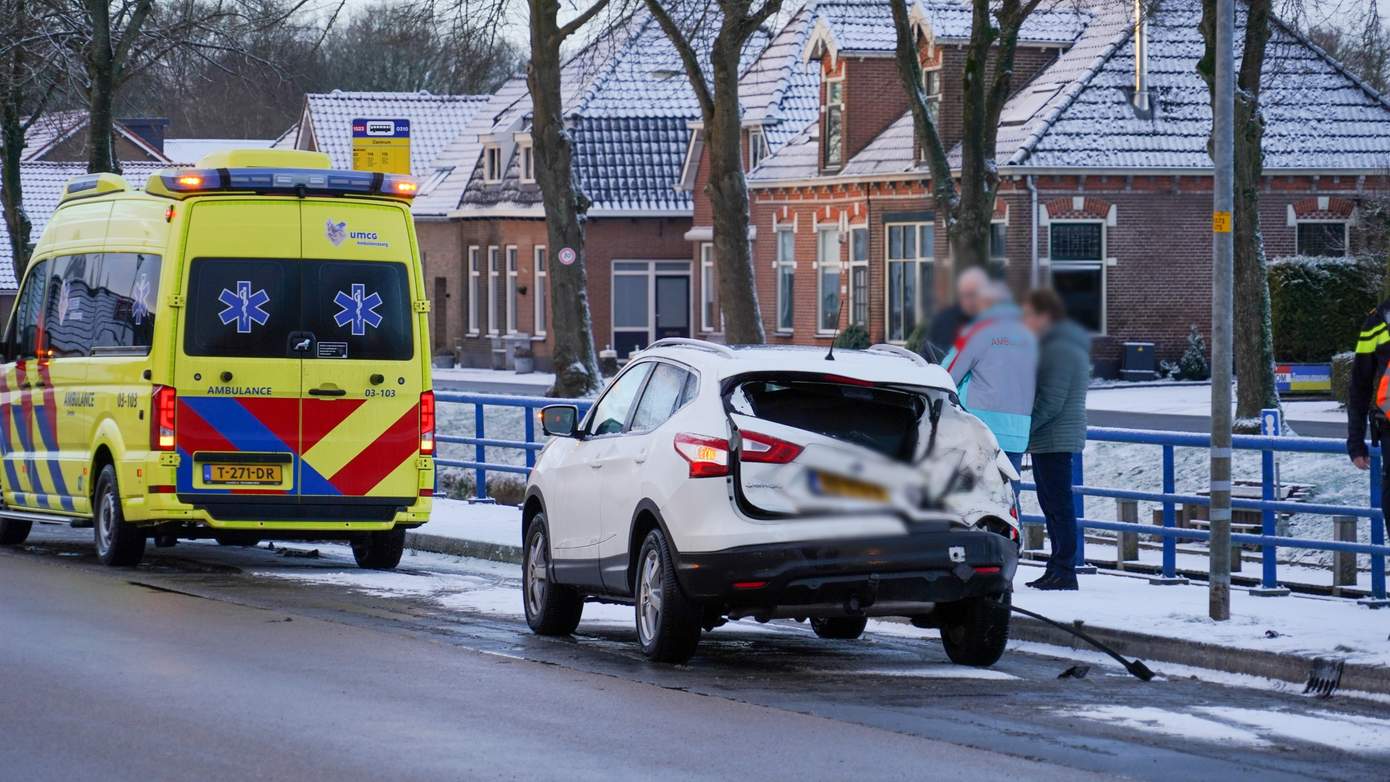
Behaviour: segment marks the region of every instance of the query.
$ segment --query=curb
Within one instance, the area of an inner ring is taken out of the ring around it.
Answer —
[[[1129,657],[1137,657],[1147,662],[1162,662],[1278,680],[1294,684],[1305,684],[1313,657],[1223,646],[1093,626],[1077,623],[1085,632]],[[1011,621],[1010,637],[1017,640],[1036,642],[1082,650],[1096,650],[1070,634],[1031,618],[1016,617]],[[1390,694],[1390,667],[1346,663],[1339,689],[1384,694]]]
[[[414,550],[456,556],[483,559],[514,564],[522,564],[523,556],[521,547],[516,545],[489,543],[416,532],[406,532],[405,547]]]
[[[1085,632],[1127,656],[1151,663],[1167,663],[1277,680],[1296,685],[1305,684],[1313,657],[1223,646],[1076,623]],[[518,564],[524,562],[521,546],[480,542],[423,533],[407,532],[405,546],[414,550]],[[1080,650],[1097,651],[1072,635],[1042,622],[1026,617],[1014,617],[1010,624],[1010,637],[1016,640],[1034,642]],[[1339,688],[1347,690],[1390,695],[1390,667],[1346,663]]]

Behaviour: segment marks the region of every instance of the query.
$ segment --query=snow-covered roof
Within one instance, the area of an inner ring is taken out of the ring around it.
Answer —
[[[79,133],[86,133],[90,115],[86,110],[49,111],[39,116],[25,134],[25,148],[21,159],[26,162],[44,160],[58,146]],[[167,164],[170,158],[116,119],[113,123],[113,131],[148,156],[151,160]]]
[[[1062,167],[1208,169],[1211,164],[1206,148],[1211,119],[1207,88],[1194,68],[1204,49],[1199,27],[1201,8],[1199,0],[1164,0],[1150,21],[1149,77],[1156,103],[1152,118],[1137,117],[1128,100],[1133,87],[1134,41],[1127,34],[1070,101],[1031,143],[1021,144],[1007,157],[1001,144],[1001,158],[1014,165],[1045,168]],[[1266,126],[1263,145],[1265,170],[1342,170],[1381,171],[1390,163],[1390,103],[1358,81],[1313,44],[1276,21],[1269,41],[1261,97]],[[1242,40],[1246,13],[1245,4],[1238,4],[1236,40]]]
[[[424,91],[411,93],[391,92],[348,92],[336,90],[329,93],[311,93],[307,95],[304,114],[299,126],[297,147],[312,148],[328,154],[336,168],[352,168],[352,145],[351,124],[354,119],[409,119],[411,124],[411,169],[416,176],[424,176],[431,172],[440,153],[462,133],[470,118],[489,98],[484,95],[435,95]]]
[[[21,185],[23,189],[23,206],[33,225],[31,241],[37,242],[45,226],[58,205],[68,181],[88,173],[84,162],[53,162],[37,161],[22,163],[21,168]],[[6,225],[0,220],[0,292],[12,292],[18,287],[13,268],[13,257]],[[155,171],[168,167],[167,163],[140,161],[122,162],[123,175],[132,189],[142,189],[149,175]],[[191,166],[192,160],[185,163]]]
[[[562,72],[562,99],[573,146],[575,181],[592,203],[590,213],[689,214],[692,205],[689,192],[676,190],[690,133],[689,122],[699,119],[700,111],[678,55],[653,17],[639,13],[623,27],[590,43],[567,61]],[[461,193],[456,209],[446,212],[454,216],[478,216],[500,212],[540,214],[538,187],[518,180],[515,135],[530,133],[531,101],[520,76],[505,84],[483,112],[492,118],[488,128],[470,127],[464,140],[440,160],[451,169],[415,207],[416,215],[438,214],[454,191]],[[500,146],[504,168],[502,181],[491,183],[481,181],[482,148],[491,142]],[[755,34],[746,45],[744,71],[768,44],[767,34]],[[696,42],[702,49],[708,42]]]
[[[1012,96],[1002,111],[996,153],[1002,165],[1016,170],[1049,169],[1210,170],[1206,147],[1211,119],[1207,89],[1194,68],[1204,49],[1199,27],[1200,0],[1164,0],[1149,21],[1149,78],[1154,98],[1153,117],[1139,117],[1131,103],[1134,79],[1133,23],[1124,4],[1093,0],[1085,8],[1090,18],[1071,46]],[[1390,105],[1306,40],[1276,22],[1269,48],[1261,99],[1266,121],[1264,145],[1266,171],[1293,170],[1342,171],[1381,171],[1390,165]],[[911,113],[901,116],[845,164],[836,178],[862,178],[923,175],[926,167],[916,162]],[[818,131],[814,122],[749,176],[754,184],[818,178]],[[1241,38],[1245,15],[1245,5],[1238,5],[1237,40]],[[950,152],[953,163],[959,160],[959,147]]]
[[[197,162],[208,154],[229,150],[242,149],[263,149],[272,147],[276,140],[271,139],[235,139],[171,138],[164,141],[164,154],[172,160]]]
[[[818,116],[820,71],[818,64],[806,61],[802,55],[815,23],[817,10],[834,3],[810,1],[796,13],[752,64],[740,81],[740,99],[743,106],[745,123],[761,123],[764,129],[764,137],[770,151],[776,151]]]

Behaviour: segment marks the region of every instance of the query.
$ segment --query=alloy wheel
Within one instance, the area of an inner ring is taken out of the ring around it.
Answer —
[[[662,588],[662,570],[659,552],[651,548],[643,560],[639,575],[638,622],[641,639],[644,644],[659,633],[663,595]]]
[[[526,596],[528,607],[533,615],[539,615],[543,609],[548,579],[548,567],[546,541],[544,533],[539,533],[534,536],[527,555],[526,572]]]

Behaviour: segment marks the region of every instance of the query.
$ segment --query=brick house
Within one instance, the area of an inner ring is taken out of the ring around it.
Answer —
[[[997,156],[1003,178],[991,240],[992,258],[1015,290],[1048,283],[1061,291],[1074,315],[1096,333],[1097,372],[1114,374],[1124,341],[1153,341],[1163,359],[1180,355],[1190,323],[1209,331],[1211,167],[1205,148],[1210,119],[1207,91],[1194,69],[1202,50],[1198,0],[1171,0],[1138,26],[1116,3],[1062,4],[1035,14],[1024,28],[1015,65],[1015,92],[1002,113]],[[837,328],[861,323],[874,341],[904,342],[950,295],[952,272],[944,224],[936,210],[894,61],[890,10],[879,2],[836,1],[807,4],[752,66],[744,96],[752,214],[750,233],[764,323],[771,343],[828,344]],[[1268,256],[1348,254],[1357,248],[1357,205],[1383,190],[1390,156],[1390,105],[1291,29],[1275,23],[1264,92],[1266,122],[1262,225]],[[961,47],[970,30],[966,6],[937,2],[913,4],[912,14],[931,95],[938,95],[939,126],[949,149],[960,140]],[[680,183],[693,194],[690,258],[708,263],[709,214],[702,188],[698,127]],[[718,340],[718,324],[706,318],[701,331]],[[696,286],[702,313],[714,296]]]

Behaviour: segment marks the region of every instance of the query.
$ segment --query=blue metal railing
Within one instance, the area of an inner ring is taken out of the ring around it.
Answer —
[[[1371,592],[1378,601],[1386,598],[1385,557],[1390,554],[1386,541],[1380,497],[1382,455],[1379,448],[1371,448],[1367,507],[1275,500],[1274,455],[1278,453],[1317,453],[1345,457],[1345,443],[1339,439],[1240,435],[1232,437],[1233,450],[1259,451],[1262,455],[1262,498],[1232,498],[1232,508],[1261,511],[1261,534],[1232,534],[1232,543],[1261,547],[1262,588],[1278,588],[1277,551],[1281,548],[1368,554],[1371,564]],[[1084,485],[1084,459],[1074,459],[1072,480],[1078,519],[1077,563],[1085,564],[1084,529],[1137,533],[1162,538],[1162,574],[1165,579],[1177,578],[1177,540],[1208,540],[1209,531],[1177,527],[1176,505],[1210,505],[1207,496],[1177,493],[1175,471],[1175,448],[1210,448],[1210,437],[1204,434],[1097,427],[1087,427],[1088,441],[1151,445],[1161,448],[1161,492]],[[446,445],[473,446],[473,459],[437,458],[436,465],[474,471],[476,501],[489,501],[486,482],[488,471],[527,475],[543,445],[537,438],[537,410],[549,404],[574,404],[583,416],[593,401],[487,394],[436,392],[439,403],[473,406],[474,430],[472,437],[438,433],[436,441]],[[1370,523],[1370,543],[1277,536],[1276,516],[1279,512],[1366,518]],[[1153,502],[1162,508],[1162,526],[1084,518],[1085,496]],[[523,418],[523,441],[486,436],[486,409],[492,407],[521,409]],[[524,465],[488,461],[487,448],[519,450],[524,453]],[[1045,524],[1044,517],[1025,513],[1021,519],[1024,524]],[[1022,489],[1036,491],[1033,483],[1023,482]]]

